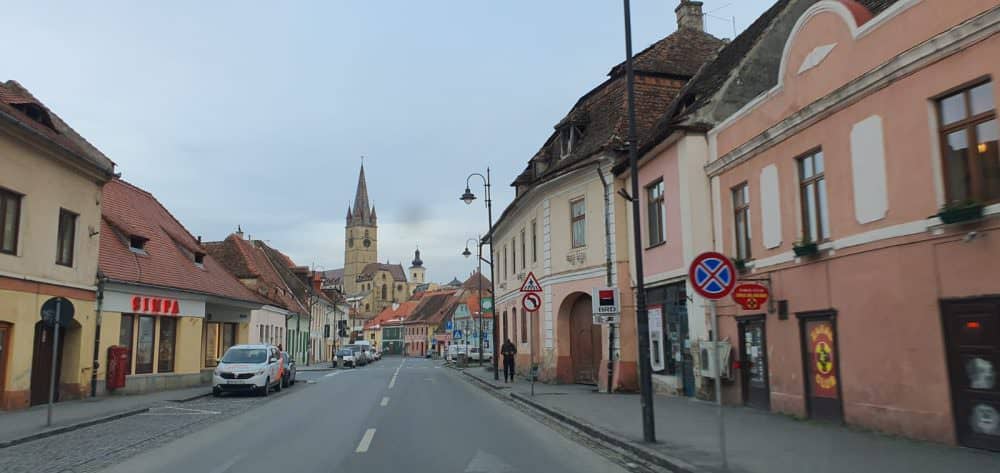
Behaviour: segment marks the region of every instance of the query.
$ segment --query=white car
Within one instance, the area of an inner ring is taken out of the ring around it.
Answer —
[[[449,345],[446,356],[446,361],[457,361],[460,354],[468,354],[469,347],[465,345]]]
[[[229,348],[213,372],[213,395],[217,397],[226,392],[250,392],[265,396],[273,389],[277,392],[281,390],[281,386],[283,371],[282,359],[278,348],[272,345],[256,344],[258,345],[236,345]]]
[[[480,350],[478,346],[469,348],[469,360],[473,360],[477,361],[480,360]],[[484,349],[483,354],[483,360],[488,361],[492,361],[492,351],[490,350]]]
[[[342,348],[337,351],[336,355],[336,359],[333,365],[345,368],[349,366],[352,368],[358,367],[355,358],[355,351],[350,348]]]

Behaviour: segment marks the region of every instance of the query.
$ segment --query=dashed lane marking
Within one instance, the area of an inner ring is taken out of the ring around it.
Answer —
[[[389,397],[383,397],[380,404],[383,407],[387,406],[389,402]]]
[[[376,429],[374,428],[369,428],[365,433],[360,442],[356,450],[356,453],[366,453],[368,450],[373,439]]]

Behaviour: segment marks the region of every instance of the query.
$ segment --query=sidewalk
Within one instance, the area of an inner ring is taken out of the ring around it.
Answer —
[[[787,416],[740,407],[725,407],[725,425],[730,471],[756,473],[802,473],[867,472],[890,473],[991,472],[1000,471],[1000,454],[899,438],[822,423],[795,419]],[[721,464],[718,445],[717,410],[713,403],[678,397],[654,396],[654,412],[658,444],[643,444],[639,395],[633,394],[600,394],[593,386],[535,384],[535,397],[530,396],[530,382],[520,379],[511,384],[502,384],[514,397],[540,406],[636,445],[650,449],[668,459],[675,459],[697,471],[719,471]],[[492,372],[476,368],[467,368],[465,373],[494,385]]]
[[[52,427],[46,427],[47,405],[41,405],[22,410],[12,411],[0,411],[0,449],[12,442],[18,443],[26,438],[39,438],[77,428],[82,424],[92,425],[110,417],[129,415],[140,412],[156,404],[169,401],[183,401],[210,394],[211,388],[205,386],[135,395],[111,395],[54,403]]]
[[[322,362],[320,363],[311,363],[308,367],[304,364],[300,364],[296,366],[296,370],[300,372],[307,371],[324,371],[336,369],[333,367],[331,362]]]

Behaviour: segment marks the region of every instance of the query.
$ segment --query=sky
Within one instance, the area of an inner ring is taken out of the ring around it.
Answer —
[[[261,1],[176,1],[164,2],[103,1],[99,2],[17,2],[5,5],[0,44],[5,44],[0,80],[15,79],[115,162],[122,178],[154,194],[191,232],[207,241],[221,240],[240,226],[251,238],[263,240],[291,256],[299,264],[329,270],[343,266],[345,212],[354,195],[361,159],[364,155],[368,189],[379,216],[379,260],[409,265],[418,244],[429,280],[443,282],[470,275],[476,260],[460,256],[466,242],[488,228],[482,180],[469,183],[481,199],[469,207],[459,200],[469,174],[491,168],[496,217],[515,196],[509,185],[579,97],[603,81],[611,67],[625,59],[622,2],[593,0]],[[730,38],[749,25],[773,2],[769,0],[705,0],[706,30],[719,38]],[[632,7],[634,50],[638,51],[676,30],[675,0],[633,0]]]

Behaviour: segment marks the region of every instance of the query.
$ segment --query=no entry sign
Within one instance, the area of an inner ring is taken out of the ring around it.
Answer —
[[[735,269],[728,257],[716,252],[706,252],[696,256],[689,269],[689,278],[695,291],[702,296],[709,299],[716,300],[726,297],[732,290],[735,283]]]
[[[524,295],[522,299],[522,306],[525,311],[530,312],[535,312],[540,308],[541,304],[541,298],[537,293],[531,292]]]

